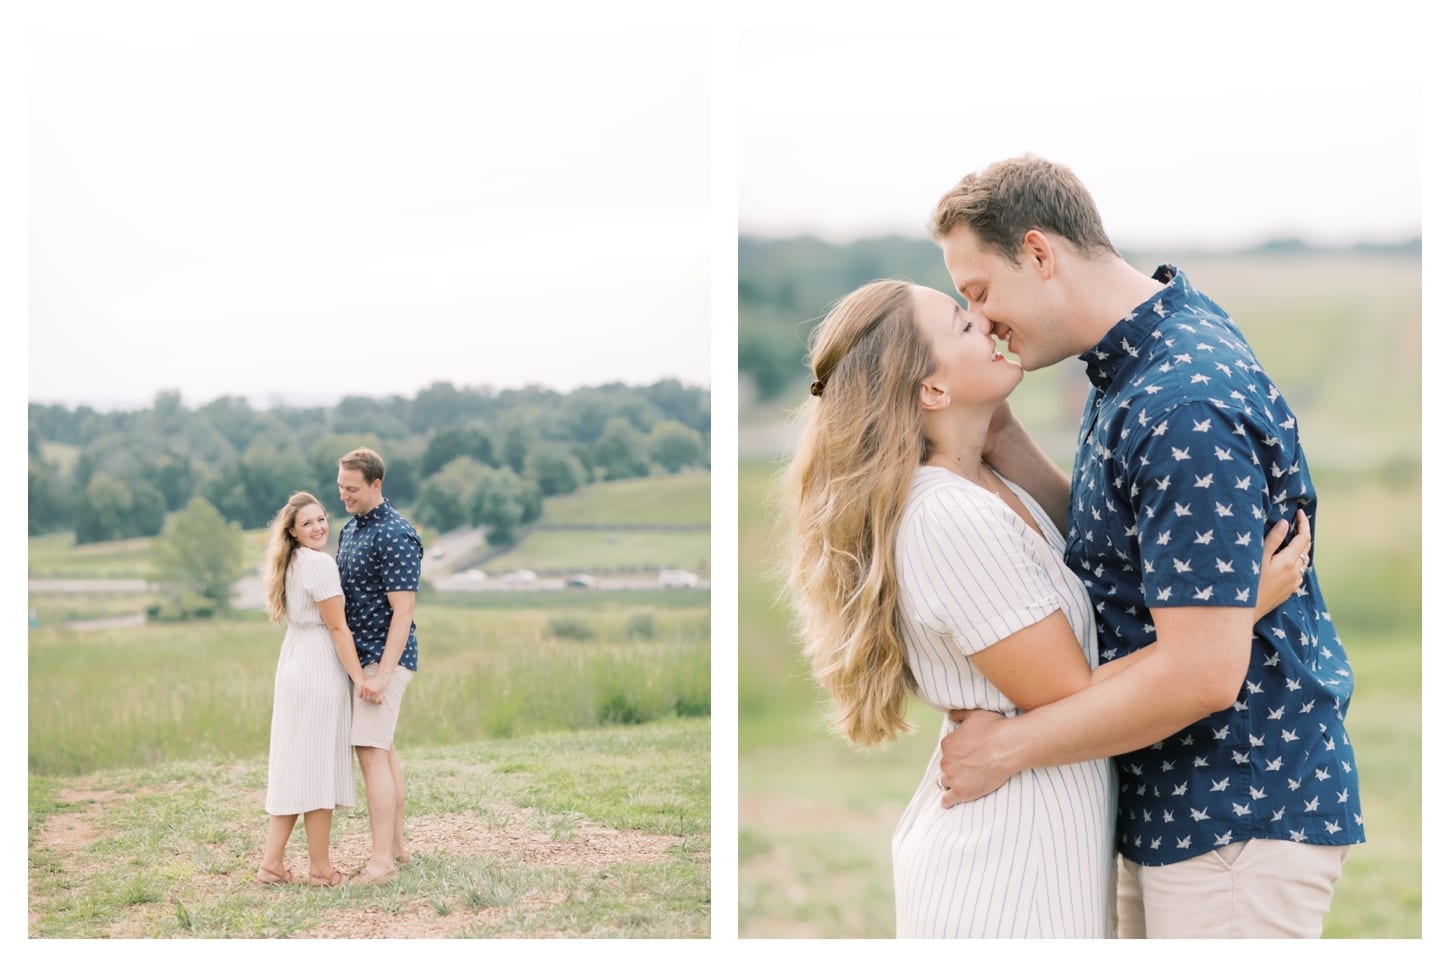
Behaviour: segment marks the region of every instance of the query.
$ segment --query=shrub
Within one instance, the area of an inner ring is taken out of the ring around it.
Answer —
[[[549,626],[551,634],[557,638],[566,638],[576,640],[589,640],[596,637],[594,629],[587,622],[571,616],[551,618]]]

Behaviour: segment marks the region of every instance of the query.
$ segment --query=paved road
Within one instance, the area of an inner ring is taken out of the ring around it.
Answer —
[[[485,540],[482,527],[453,530],[429,544],[421,572],[440,591],[498,591],[561,590],[565,588],[565,578],[543,577],[527,583],[510,582],[497,576],[480,581],[470,576],[448,573],[451,562],[479,547]],[[28,584],[30,592],[76,594],[143,593],[155,590],[155,584],[141,579],[31,579]],[[233,606],[245,610],[263,610],[265,605],[261,574],[253,571],[233,585]],[[624,577],[600,577],[597,584],[598,590],[644,590],[661,588],[658,578],[655,574]],[[144,624],[143,614],[71,623],[67,626],[79,630],[129,626]],[[702,579],[696,587],[707,590],[709,582]]]

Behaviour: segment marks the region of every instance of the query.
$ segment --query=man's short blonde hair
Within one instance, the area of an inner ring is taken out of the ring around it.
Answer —
[[[1085,254],[1106,253],[1117,254],[1104,229],[1094,201],[1081,181],[1066,167],[1028,154],[994,163],[965,177],[939,200],[928,225],[932,236],[938,243],[958,227],[967,226],[984,250],[994,251],[1016,266],[1025,233],[1034,229],[1057,234]]]
[[[375,481],[381,481],[385,474],[385,467],[384,462],[380,455],[368,448],[357,448],[340,458],[338,462],[340,468],[355,470],[361,472],[366,483],[370,485]]]

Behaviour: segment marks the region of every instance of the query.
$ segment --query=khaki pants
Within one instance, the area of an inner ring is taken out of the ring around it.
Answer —
[[[1233,843],[1194,858],[1162,866],[1142,866],[1120,857],[1118,884],[1118,938],[1318,938],[1349,848],[1264,839]]]

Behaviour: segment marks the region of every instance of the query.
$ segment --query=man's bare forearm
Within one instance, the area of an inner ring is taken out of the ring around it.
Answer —
[[[997,736],[997,752],[1014,773],[1030,768],[1055,766],[1130,752],[1158,742],[1223,706],[1204,694],[1197,681],[1159,651],[1073,695],[1007,721]]]

